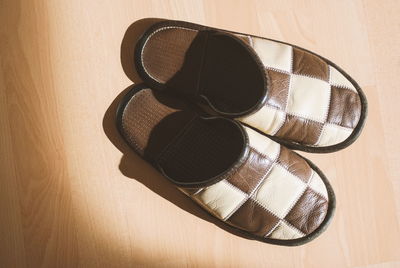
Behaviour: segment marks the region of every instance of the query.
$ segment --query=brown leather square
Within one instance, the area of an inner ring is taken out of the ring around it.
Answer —
[[[352,90],[331,86],[331,94],[330,107],[328,115],[327,122],[350,128],[355,128],[360,118],[361,112],[361,104],[360,99],[358,94]]]
[[[266,70],[266,74],[268,79],[267,102],[266,103],[270,105],[278,108],[282,110],[285,109],[288,96],[288,92],[290,76],[291,75],[271,70]]]
[[[318,57],[310,53],[303,50],[297,48],[293,48],[293,73],[296,74],[309,76],[321,79],[328,82],[329,76],[329,71],[328,64],[324,61]]]
[[[314,231],[321,224],[325,217],[327,212],[328,206],[328,201],[320,195],[315,192],[312,189],[308,188],[296,204],[291,210],[285,218],[289,223],[303,232],[303,233],[308,234]]]
[[[285,122],[276,134],[277,137],[282,137],[288,140],[292,140],[300,143],[312,145],[316,143],[318,140],[322,130],[323,124],[318,122],[299,117],[287,114]]]
[[[262,207],[253,200],[249,199],[227,220],[227,222],[237,227],[239,227],[247,231],[260,236],[264,236],[270,232],[274,226],[278,223],[279,219],[275,216]]]
[[[249,193],[253,190],[260,181],[266,174],[270,168],[273,162],[272,160],[262,155],[250,148],[249,156],[247,160],[231,177],[226,180],[234,185],[244,192]]]
[[[287,169],[287,170],[301,179],[306,183],[308,182],[311,176],[312,172],[312,170],[304,159],[297,154],[282,146],[281,147],[280,156],[279,154],[278,162]]]

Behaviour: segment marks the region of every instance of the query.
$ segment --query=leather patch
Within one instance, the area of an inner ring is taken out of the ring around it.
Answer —
[[[253,200],[249,199],[227,220],[227,222],[246,231],[260,236],[264,236],[270,232],[274,226],[278,223],[279,219],[275,216],[262,207]]]
[[[288,94],[289,83],[290,79],[290,75],[283,73],[271,70],[266,70],[267,76],[268,78],[269,76],[269,82],[267,94],[267,99],[266,103],[279,109],[284,110],[286,106]]]
[[[322,130],[323,124],[318,122],[305,119],[287,114],[286,119],[284,124],[276,134],[276,136],[284,138],[287,140],[292,140],[300,143],[307,144],[314,144],[318,141],[320,134]]]
[[[321,224],[324,219],[327,212],[328,206],[328,201],[320,195],[316,193],[312,190],[308,188],[296,204],[291,210],[285,218],[289,223],[300,230],[304,233],[309,234],[315,230]]]
[[[293,73],[301,75],[309,76],[321,79],[328,82],[329,76],[329,71],[327,63],[318,57],[310,53],[303,50],[297,48],[293,48]]]
[[[347,89],[331,86],[331,92],[330,109],[328,115],[327,122],[350,128],[355,128],[360,118],[361,112],[361,105],[360,98],[357,93]]]
[[[271,166],[273,162],[272,160],[256,152],[250,147],[249,155],[247,160],[227,181],[237,187],[244,192],[249,193],[253,191],[253,190],[264,176],[265,176]]]
[[[285,167],[289,172],[295,175],[301,179],[306,183],[308,182],[311,177],[312,170],[306,161],[301,157],[295,153],[288,149],[283,146],[281,146],[280,155],[278,161],[281,165]]]

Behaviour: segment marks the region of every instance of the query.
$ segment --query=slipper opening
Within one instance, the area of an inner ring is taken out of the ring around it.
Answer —
[[[208,30],[198,31],[182,28],[164,28],[153,31],[147,38],[143,44],[140,62],[147,78],[161,85],[163,89],[188,97],[197,101],[202,100],[208,104],[218,113],[235,116],[252,112],[262,104],[266,94],[266,79],[263,66],[253,51],[248,47],[244,41],[232,35]]]
[[[247,146],[247,138],[240,126],[232,120],[217,117],[209,118],[201,117],[197,112],[182,105],[177,105],[173,103],[175,99],[160,93],[155,93],[148,88],[135,94],[127,103],[123,110],[121,124],[121,131],[127,142],[140,154],[160,170],[164,175],[175,183],[182,186],[189,185],[204,185],[228,171],[238,164],[245,154]]]

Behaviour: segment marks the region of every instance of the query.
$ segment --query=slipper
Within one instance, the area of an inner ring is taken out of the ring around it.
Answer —
[[[320,170],[308,160],[251,129],[242,125],[231,119],[206,115],[178,99],[150,89],[143,85],[134,87],[122,100],[117,111],[117,126],[124,140],[140,155],[148,161],[179,189],[212,215],[221,221],[226,228],[245,237],[269,243],[290,246],[303,244],[317,237],[327,226],[332,217],[335,206],[335,196],[329,183]]]
[[[205,186],[210,182],[214,183],[215,180],[242,163],[248,154],[246,137],[243,133],[243,129],[238,122],[222,117],[205,116],[183,101],[158,92],[154,92],[150,89],[143,89],[145,85],[139,85],[131,90],[122,102],[118,112],[117,123],[121,133],[128,142],[141,156],[152,164],[166,177],[177,185],[189,187]]]
[[[335,151],[345,148],[355,141],[360,133],[365,121],[367,110],[367,102],[364,94],[358,84],[338,66],[321,56],[297,46],[265,38],[222,30],[185,22],[165,20],[154,24],[145,32],[137,44],[135,51],[135,62],[138,72],[145,83],[154,89],[184,96],[194,102],[208,105],[212,111],[224,116],[239,118],[240,121],[292,149],[318,153]]]

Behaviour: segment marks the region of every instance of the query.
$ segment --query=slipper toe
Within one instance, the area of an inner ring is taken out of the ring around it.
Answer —
[[[354,80],[335,64],[313,53],[291,45],[261,38],[248,36],[251,40],[250,44],[260,57],[265,67],[266,74],[269,79],[269,84],[266,102],[262,108],[253,114],[240,118],[242,122],[268,135],[273,136],[278,140],[286,145],[295,149],[318,152],[334,151],[345,147],[352,143],[359,135],[365,119],[367,102],[362,90]]]

